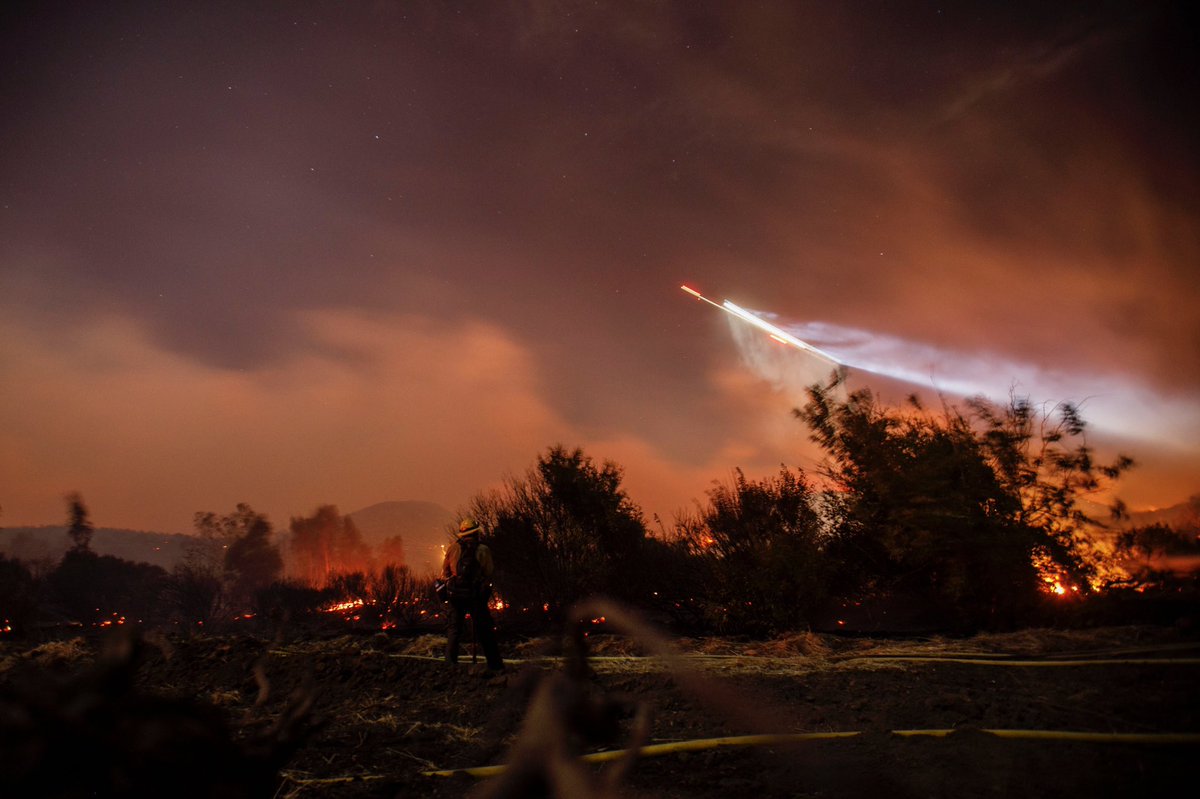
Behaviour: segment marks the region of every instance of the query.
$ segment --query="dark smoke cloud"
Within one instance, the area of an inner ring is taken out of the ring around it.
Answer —
[[[199,369],[255,375],[329,357],[361,371],[367,362],[312,331],[310,315],[331,312],[491,326],[527,351],[537,393],[570,430],[602,441],[630,435],[667,463],[715,463],[734,441],[759,435],[741,399],[713,385],[737,355],[725,328],[677,296],[682,281],[799,320],[868,329],[933,346],[1137,381],[1179,400],[1200,394],[1196,124],[1194,31],[1172,3],[1039,4],[578,2],[168,5],[127,1],[115,4],[9,4],[3,13],[0,136],[0,307],[31,341],[66,352],[94,325],[125,319],[164,352]]]

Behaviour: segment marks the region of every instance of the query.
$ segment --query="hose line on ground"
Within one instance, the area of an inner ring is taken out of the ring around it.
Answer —
[[[1018,667],[1044,667],[1120,665],[1165,665],[1188,666],[1200,665],[1200,658],[1156,658],[1011,660],[982,657],[975,658],[934,656],[873,655],[824,661],[829,664],[838,665],[857,661],[947,663],[955,664]],[[803,663],[808,661],[803,657],[774,657],[727,655],[689,655],[682,655],[682,660],[753,660],[763,662],[782,661]],[[589,662],[629,662],[662,660],[653,656],[621,655],[617,656],[592,656],[588,658]],[[554,663],[563,660],[559,655],[538,657],[509,657],[504,660],[511,664],[538,663]],[[445,657],[396,653],[388,653],[386,657],[437,662],[443,662]],[[272,654],[291,654],[273,650]],[[810,660],[814,663],[823,663],[819,660]]]
[[[1200,733],[1114,733],[1070,731],[1003,729],[908,729],[887,731],[891,735],[906,738],[924,737],[943,738],[956,734],[982,733],[1003,739],[1028,740],[1052,740],[1097,743],[1172,744],[1200,745]],[[843,731],[782,734],[767,734],[706,738],[647,745],[639,748],[639,758],[728,747],[745,747],[779,745],[818,740],[847,739],[863,735],[863,731]],[[422,772],[423,776],[446,777],[461,775],[483,778],[499,775],[507,768],[505,764]],[[626,750],[611,750],[582,755],[578,760],[590,763],[602,763],[616,760],[626,755]]]

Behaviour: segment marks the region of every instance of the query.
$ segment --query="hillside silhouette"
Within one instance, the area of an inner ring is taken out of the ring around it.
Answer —
[[[406,563],[418,575],[440,568],[442,547],[448,540],[447,527],[454,521],[452,512],[433,502],[406,500],[380,502],[349,514],[366,542],[376,552],[387,539],[401,536]],[[134,562],[148,563],[169,570],[184,560],[188,544],[195,536],[118,528],[97,527],[91,540],[91,548],[99,555],[109,555]],[[44,525],[0,528],[0,553],[29,562],[41,561],[58,562],[71,546],[66,525]],[[279,531],[280,537],[287,536],[285,528]]]
[[[1124,528],[1143,527],[1155,524],[1160,524],[1182,529],[1191,526],[1195,526],[1200,520],[1200,493],[1192,495],[1189,499],[1170,506],[1149,510],[1134,511],[1130,512],[1128,520],[1123,521],[1120,526]]]
[[[361,533],[365,542],[376,550],[383,541],[398,535],[402,537],[406,563],[415,574],[425,574],[441,567],[442,546],[448,542],[447,528],[454,521],[452,512],[435,503],[417,500],[381,502],[348,514]]]
[[[130,561],[152,564],[169,570],[184,558],[186,544],[194,538],[188,535],[126,529],[100,527],[95,529],[91,542],[91,549],[99,555],[108,555]],[[48,560],[58,562],[71,545],[66,526],[61,525],[15,527],[0,529],[0,553],[29,562]]]

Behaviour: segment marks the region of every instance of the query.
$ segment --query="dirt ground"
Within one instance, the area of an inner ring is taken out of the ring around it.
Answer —
[[[893,639],[804,634],[767,642],[677,639],[678,661],[646,656],[625,637],[590,635],[588,668],[569,677],[552,638],[502,642],[509,665],[501,675],[491,675],[467,656],[456,668],[439,661],[442,637],[363,634],[285,639],[246,635],[174,637],[147,634],[131,692],[203,709],[238,742],[269,734],[294,737],[274,785],[275,795],[336,797],[459,796],[474,791],[525,795],[531,788],[465,775],[429,776],[425,773],[504,763],[515,741],[536,751],[525,763],[552,763],[562,753],[624,748],[644,717],[647,744],[754,734],[856,732],[855,736],[669,753],[639,759],[615,787],[619,795],[681,797],[920,797],[1007,796],[1038,797],[1153,795],[1189,779],[1200,750],[1200,634],[1174,627],[1126,627],[1081,631],[1038,630],[960,639]],[[0,720],[29,719],[21,704],[30,691],[66,691],[88,675],[104,642],[97,638],[71,637],[38,645],[0,642]],[[1103,733],[1097,739],[999,737],[984,730]],[[521,731],[532,698],[543,684],[556,686],[533,725]],[[597,786],[613,765],[566,766]],[[11,758],[71,756],[49,744]],[[903,730],[955,730],[950,735],[899,735]]]

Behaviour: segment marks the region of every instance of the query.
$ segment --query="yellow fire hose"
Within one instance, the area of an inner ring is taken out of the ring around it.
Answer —
[[[984,658],[920,656],[868,656],[853,660],[869,660],[877,662],[915,662],[1027,667],[1081,666],[1102,665],[1200,665],[1200,658],[1157,658],[1077,659],[1009,660]]]
[[[1018,667],[1068,667],[1114,665],[1200,665],[1200,658],[1150,658],[1056,659],[1022,660],[981,657],[974,658],[968,657],[872,655],[822,661],[817,659],[810,662],[837,665],[862,661],[881,662],[911,662]],[[805,657],[775,657],[728,655],[698,655],[688,654],[680,657],[686,661],[723,660],[753,660],[761,662],[782,661],[797,663],[809,662]],[[662,659],[653,656],[621,655],[617,656],[590,656],[587,661],[604,662],[654,661]],[[544,656],[540,657],[506,657],[505,662],[510,664],[531,663],[554,663],[562,660],[561,656]],[[444,662],[444,657],[398,653],[388,653],[386,657],[437,662]],[[284,651],[272,650],[272,654],[291,654]]]
[[[1002,729],[909,729],[905,730],[890,730],[888,734],[906,738],[921,737],[943,738],[956,733],[982,733],[1005,739],[1076,741],[1098,743],[1185,744],[1200,744],[1200,733],[1112,733],[1068,731]],[[805,741],[853,738],[862,735],[862,731],[766,734],[698,739],[647,745],[639,748],[639,758],[728,747],[744,747],[789,744]],[[446,777],[461,775],[483,778],[499,775],[507,768],[505,764],[487,766],[422,772],[423,776]],[[581,755],[579,761],[591,763],[601,763],[616,760],[626,755],[627,750],[613,750]]]

